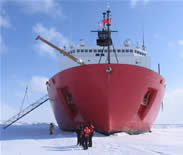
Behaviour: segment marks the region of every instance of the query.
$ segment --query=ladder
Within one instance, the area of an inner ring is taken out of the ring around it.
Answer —
[[[6,129],[7,128],[20,119],[35,109],[44,103],[49,100],[49,99],[48,95],[46,95],[42,97],[38,100],[27,107],[21,111],[17,114],[12,117],[5,122],[4,125],[3,129]]]

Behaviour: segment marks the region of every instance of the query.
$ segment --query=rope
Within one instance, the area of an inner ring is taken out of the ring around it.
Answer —
[[[98,64],[100,64],[101,59],[104,51],[104,47],[103,45],[102,54],[101,53],[100,58]]]
[[[113,51],[114,51],[117,63],[118,64],[119,63],[118,60],[116,52],[115,48],[114,50],[114,45],[112,43]]]

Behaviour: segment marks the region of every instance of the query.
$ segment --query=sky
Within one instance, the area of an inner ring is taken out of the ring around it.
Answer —
[[[116,0],[111,1],[97,0],[81,0],[79,1],[65,0],[0,0],[0,7],[0,79],[1,83],[0,88],[1,120],[5,120],[14,114],[19,112],[25,91],[26,86],[28,86],[28,93],[25,98],[24,107],[35,101],[47,93],[46,90],[45,81],[50,78],[65,67],[70,65],[71,61],[61,55],[56,51],[40,41],[35,40],[36,36],[40,35],[61,48],[68,47],[71,42],[78,46],[80,39],[84,39],[85,45],[94,46],[96,41],[96,34],[89,31],[99,29],[97,22],[101,21],[102,17],[102,12],[106,11],[109,1],[112,14],[112,24],[111,28],[120,32],[113,34],[113,41],[115,46],[122,46],[124,40],[129,38],[134,45],[138,41],[142,41],[143,26],[144,27],[145,43],[148,53],[151,58],[151,65],[153,70],[157,71],[158,62],[161,64],[161,73],[166,81],[166,91],[164,99],[164,107],[159,114],[156,123],[169,123],[178,124],[183,123],[183,115],[182,111],[183,107],[183,45],[183,22],[182,18],[183,14],[183,1],[179,0],[175,1],[167,0],[157,1],[159,0]],[[24,118],[33,121],[54,121],[54,117],[49,102],[47,102]]]

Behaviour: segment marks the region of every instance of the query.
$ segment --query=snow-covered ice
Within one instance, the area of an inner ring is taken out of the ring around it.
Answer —
[[[1,146],[1,155],[62,155],[60,154],[69,155],[80,155],[84,154],[97,155],[151,155],[183,155],[183,125],[154,125],[151,133],[147,133],[138,135],[129,135],[125,133],[117,133],[110,136],[105,136],[96,132],[93,139],[93,147],[87,150],[83,150],[81,147],[76,145],[76,134],[73,132],[65,132],[61,130],[56,126],[53,135],[49,135],[49,129],[48,131],[49,123],[36,123],[34,124],[20,123],[10,126],[7,130],[2,129],[2,123],[1,126],[1,136],[0,140]]]

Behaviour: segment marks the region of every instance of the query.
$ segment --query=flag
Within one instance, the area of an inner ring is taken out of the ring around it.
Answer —
[[[102,26],[102,24],[98,22],[96,24],[100,26]]]
[[[102,19],[102,22],[107,24],[108,22],[107,18],[106,20],[105,18],[103,21]],[[109,23],[110,25],[111,23],[112,18],[109,18]]]

